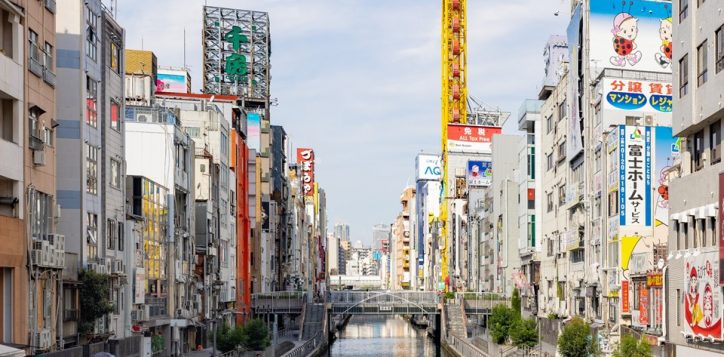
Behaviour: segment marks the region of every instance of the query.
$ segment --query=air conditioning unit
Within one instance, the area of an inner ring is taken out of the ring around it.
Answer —
[[[33,161],[34,165],[39,166],[44,166],[45,164],[45,152],[41,150],[36,150],[38,151],[33,151]]]
[[[49,329],[42,329],[36,333],[36,340],[35,340],[37,348],[40,350],[46,350],[50,349],[52,345],[51,334]]]
[[[143,113],[137,113],[136,116],[136,121],[139,122],[151,122],[149,114]]]
[[[54,247],[56,251],[60,251],[64,252],[65,250],[65,236],[60,234],[49,234],[48,236],[48,240]]]
[[[208,256],[216,256],[217,254],[217,248],[215,247],[209,247],[208,250]]]
[[[43,253],[42,250],[32,250],[31,253],[32,264],[38,266],[42,266],[43,257]]]
[[[649,115],[646,115],[644,118],[644,124],[647,126],[652,126],[654,125],[654,121],[653,116]]]

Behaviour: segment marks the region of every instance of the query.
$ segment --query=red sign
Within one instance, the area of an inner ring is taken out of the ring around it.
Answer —
[[[720,173],[719,176],[719,222],[720,226],[719,235],[719,281],[720,285],[724,285],[724,173]]]
[[[639,314],[640,312],[639,319],[641,326],[647,326],[649,323],[649,303],[648,290],[642,287],[639,293]]]
[[[529,201],[534,201],[535,199],[535,189],[531,188],[528,188],[527,193],[527,197]]]
[[[302,181],[302,189],[305,196],[314,196],[314,185],[315,181],[314,166],[314,153],[313,149],[305,148],[297,148],[297,162],[300,168],[301,175]]]
[[[626,280],[622,280],[621,285],[621,295],[622,313],[628,314],[630,313],[629,292],[629,282]]]
[[[658,272],[651,272],[647,274],[646,286],[649,287],[662,287],[663,285],[663,278],[662,273]]]
[[[493,136],[501,133],[502,129],[498,127],[467,125],[457,125],[449,124],[447,128],[448,148],[449,152],[480,153],[492,153],[492,140]]]

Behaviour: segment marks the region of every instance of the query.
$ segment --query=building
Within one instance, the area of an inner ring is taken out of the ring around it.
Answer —
[[[327,260],[328,274],[333,275],[339,275],[339,240],[332,234],[327,234]]]
[[[439,216],[441,171],[440,166],[440,157],[436,155],[419,154],[416,158],[416,244],[416,252],[417,286],[431,292],[436,287],[440,275],[439,268],[435,272],[435,252],[438,252],[437,239],[433,237],[434,227],[434,222]],[[380,245],[385,238],[384,234],[388,231],[381,231],[378,241]],[[379,229],[385,229],[384,225]]]
[[[57,155],[57,189],[61,215],[57,231],[67,237],[65,247],[67,251],[78,255],[79,268],[111,275],[111,304],[118,306],[131,306],[130,284],[125,277],[130,275],[130,258],[132,245],[124,231],[126,218],[125,165],[124,88],[124,31],[100,0],[64,2],[57,10],[56,27],[58,61],[57,82],[63,84],[63,90],[56,93],[58,124],[56,145]],[[108,335],[114,340],[130,337],[130,310],[117,309],[110,314],[97,320],[92,333]]]
[[[667,349],[677,356],[717,356],[724,353],[721,343],[722,260],[720,252],[723,245],[721,228],[723,187],[721,172],[724,165],[721,161],[722,110],[720,100],[724,86],[724,45],[724,19],[718,9],[722,6],[717,2],[675,2],[673,4],[673,42],[676,49],[670,61],[673,68],[673,113],[672,122],[673,134],[679,137],[681,154],[673,163],[668,175],[669,213],[668,259],[663,274],[665,294],[665,334]],[[695,311],[701,311],[700,319]]]
[[[406,187],[402,192],[400,198],[401,210],[396,219],[392,227],[391,260],[391,288],[397,290],[408,290],[413,289],[413,272],[415,259],[412,253],[412,246],[414,241],[412,237],[411,217],[414,213],[414,199],[415,191],[414,187]]]
[[[334,235],[338,242],[338,263],[337,265],[339,270],[338,273],[340,275],[347,275],[346,269],[347,261],[350,256],[351,241],[350,240],[350,229],[349,225],[343,224],[335,224],[334,229]]]
[[[56,77],[56,45],[55,24],[56,10],[54,5],[22,0],[3,2],[0,6],[0,68],[6,75],[0,85],[0,151],[4,163],[0,169],[0,236],[6,249],[0,256],[0,287],[5,291],[0,312],[0,341],[31,347],[25,352],[34,354],[54,350],[63,344],[63,335],[51,318],[62,312],[57,310],[62,298],[58,293],[62,287],[59,271],[64,268],[64,237],[57,234],[56,219],[58,215],[56,185],[56,136],[57,120],[55,91]],[[70,294],[69,299],[72,304],[75,295]]]

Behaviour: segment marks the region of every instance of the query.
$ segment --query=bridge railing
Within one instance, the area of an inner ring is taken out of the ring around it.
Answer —
[[[477,347],[472,344],[469,340],[465,338],[461,338],[453,334],[448,334],[447,339],[447,344],[451,347],[462,356],[471,357],[490,357]]]
[[[396,291],[332,291],[329,295],[329,303],[341,305],[349,304],[350,305],[363,303],[366,304],[379,304],[408,303],[420,305],[430,305],[437,304],[440,300],[440,296],[435,292]]]
[[[277,291],[279,292],[260,293],[252,295],[252,308],[258,312],[282,312],[286,311],[291,312],[300,312],[306,300],[306,292],[300,291]]]
[[[473,292],[468,292],[466,293],[456,293],[456,300],[464,303],[466,310],[491,310],[495,306],[501,304],[506,306],[510,306],[510,299],[496,294]]]

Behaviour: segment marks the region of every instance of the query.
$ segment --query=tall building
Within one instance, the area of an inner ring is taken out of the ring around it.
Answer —
[[[411,269],[414,269],[415,258],[411,254],[412,246],[414,241],[411,234],[411,216],[414,215],[414,203],[415,187],[407,187],[401,193],[400,198],[401,210],[392,228],[393,242],[391,246],[393,261],[391,262],[392,268],[391,274],[393,275],[391,279],[392,288],[408,290],[413,288],[413,277]]]
[[[328,275],[339,275],[339,240],[332,234],[327,234],[327,258]]]
[[[439,250],[436,237],[433,237],[434,227],[434,220],[439,217],[441,168],[439,155],[418,154],[416,158],[416,233],[415,242],[417,254],[415,268],[417,272],[417,286],[426,290],[431,291],[437,287],[439,272],[435,271],[436,254]],[[374,241],[382,243],[386,239],[385,234],[390,231],[385,230],[385,226],[381,224],[379,238]]]
[[[21,0],[3,2],[0,7],[0,69],[5,75],[0,84],[0,156],[4,163],[0,168],[0,238],[3,242],[4,252],[0,256],[0,288],[5,292],[0,310],[0,341],[28,346],[28,353],[34,354],[55,349],[63,345],[63,335],[51,318],[64,312],[57,310],[62,300],[58,293],[62,287],[57,277],[65,262],[64,237],[57,234],[56,219],[58,215],[56,185],[56,136],[57,121],[55,89],[56,81],[56,44],[55,25],[56,9],[54,4]],[[73,294],[68,299],[73,302]]]
[[[340,275],[345,275],[348,273],[346,271],[347,261],[350,257],[350,250],[351,246],[350,235],[350,229],[349,225],[343,224],[335,224],[334,229],[334,236],[338,243],[338,271]]]
[[[673,37],[674,51],[669,63],[673,68],[673,134],[679,137],[681,154],[672,163],[667,175],[669,200],[668,258],[663,274],[665,296],[664,300],[666,341],[674,355],[718,356],[724,353],[722,345],[722,273],[724,269],[722,254],[724,233],[721,228],[723,216],[724,181],[721,174],[722,116],[721,97],[724,91],[724,19],[720,11],[721,3],[713,1],[681,2],[673,1]],[[662,27],[671,25],[662,22]]]
[[[100,0],[66,1],[58,9],[56,24],[58,62],[57,79],[64,89],[56,94],[58,124],[57,143],[57,190],[62,219],[58,222],[58,231],[67,237],[65,250],[79,255],[78,267],[112,276],[111,303],[118,307],[131,305],[129,274],[132,243],[124,231],[126,224],[125,160],[124,91],[124,31]],[[97,320],[93,329],[96,334],[109,334],[117,339],[131,336],[129,310],[117,309],[110,314]]]

